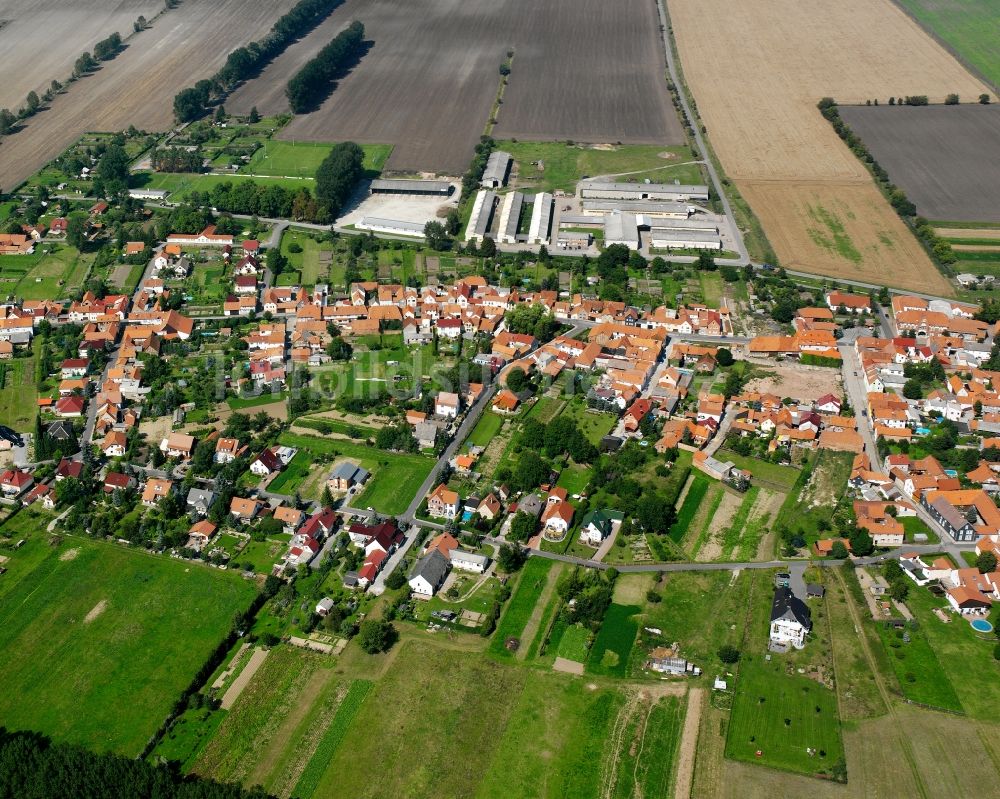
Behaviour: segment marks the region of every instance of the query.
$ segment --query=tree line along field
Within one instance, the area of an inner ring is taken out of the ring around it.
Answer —
[[[718,1],[674,0],[668,7],[685,75],[712,144],[728,174],[760,220],[782,264],[790,268],[948,295],[953,291],[876,188],[869,175],[820,114],[815,104],[825,95],[845,104],[918,92],[940,103],[949,92],[973,99],[986,88],[888,0],[848,0],[842,3],[752,0],[736,5]],[[739,54],[732,58],[717,58],[719,50]],[[749,40],[758,43],[750,50],[745,45]]]
[[[283,88],[289,77],[351,20],[361,20],[372,46],[317,111],[296,117],[278,136],[283,139],[327,141],[331,139],[395,145],[386,169],[405,172],[430,171],[456,175],[465,171],[488,120],[499,83],[499,68],[510,48],[515,52],[510,80],[499,115],[498,134],[545,139],[571,139],[583,141],[680,144],[684,139],[663,79],[664,64],[654,5],[634,0],[612,6],[596,1],[551,3],[542,8],[526,0],[470,0],[460,10],[424,1],[401,7],[389,0],[348,0],[315,30],[294,45],[227,101],[228,110],[243,114],[254,106],[266,114],[288,111]]]
[[[105,62],[97,72],[73,83],[67,92],[56,97],[50,108],[26,121],[23,131],[4,137],[0,152],[0,184],[5,190],[18,185],[67,148],[88,130],[123,130],[132,125],[145,130],[167,130],[173,123],[172,98],[181,87],[216,73],[231,50],[265,34],[274,22],[294,4],[294,0],[261,3],[248,0],[187,0],[165,14],[112,61]],[[62,46],[49,29],[35,26],[26,36],[32,52]],[[4,55],[4,69],[32,70],[32,59],[14,64]],[[73,58],[80,54],[73,43]]]
[[[101,0],[75,0],[69,4],[54,3],[44,0],[8,0],[0,10],[0,52],[4,52],[4,80],[0,86],[0,108],[8,108],[16,112],[31,90],[42,95],[53,79],[63,82],[71,74],[75,60],[85,51],[92,51],[94,44],[116,31],[124,38],[133,32],[133,23],[141,15],[151,20],[164,5],[153,0],[122,0],[112,3]],[[44,35],[44,46],[39,46]]]
[[[1000,176],[1000,106],[972,104],[955,106],[941,105],[924,107],[850,106],[840,108],[841,117],[869,148],[870,152],[917,207],[918,214],[928,219],[979,222],[1000,220],[1000,194],[996,189]]]
[[[975,70],[997,89],[1000,85],[1000,54],[996,46],[1000,36],[1000,4],[995,0],[963,0],[960,4],[944,3],[934,0],[894,0],[932,35],[954,52],[957,58]]]
[[[204,662],[229,631],[235,613],[248,607],[257,589],[237,576],[99,542],[72,539],[54,547],[39,529],[44,520],[29,530],[27,543],[19,549],[3,551],[11,559],[7,567],[26,559],[25,567],[8,571],[0,598],[0,677],[6,689],[0,694],[0,724],[12,729],[30,729],[98,751],[113,751],[132,756],[137,755]],[[17,516],[0,529],[9,535],[25,535],[13,523]]]

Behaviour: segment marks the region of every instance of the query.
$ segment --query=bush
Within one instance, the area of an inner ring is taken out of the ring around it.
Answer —
[[[653,604],[656,604],[662,602],[662,595],[653,589],[647,590],[646,597],[647,601]]]
[[[394,626],[386,620],[365,619],[360,625],[358,632],[357,640],[364,651],[369,654],[374,654],[386,651],[392,646],[398,636]]]
[[[717,652],[720,661],[727,664],[733,664],[739,661],[740,655],[740,651],[733,646],[728,644],[721,646]]]

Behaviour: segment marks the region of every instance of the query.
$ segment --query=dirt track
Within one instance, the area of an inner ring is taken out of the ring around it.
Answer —
[[[944,293],[952,291],[873,185],[868,174],[815,108],[823,95],[848,103],[903,94],[926,94],[939,103],[951,91],[970,98],[984,90],[980,83],[888,0],[845,0],[837,4],[810,0],[747,0],[738,4],[719,0],[670,0],[669,9],[683,67],[710,138],[724,166],[763,223],[766,232],[783,264],[813,272]]]
[[[704,689],[698,688],[693,688],[689,691],[686,713],[679,750],[677,773],[675,787],[675,799],[687,799],[690,795],[694,773],[694,769]]]
[[[58,155],[84,132],[122,130],[133,124],[140,129],[165,130],[173,123],[172,100],[178,90],[214,73],[224,62],[229,51],[263,35],[280,15],[293,5],[293,0],[260,3],[249,0],[186,0],[177,8],[164,15],[154,26],[140,35],[130,47],[96,73],[74,84],[69,91],[55,99],[52,106],[29,120],[23,130],[0,140],[0,187],[7,189],[17,185]],[[48,32],[39,28],[31,40],[36,50],[45,50],[50,39]],[[3,58],[5,71],[8,63],[6,53]]]

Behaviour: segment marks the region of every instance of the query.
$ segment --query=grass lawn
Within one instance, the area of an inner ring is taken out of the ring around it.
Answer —
[[[65,244],[47,243],[36,245],[36,252],[30,255],[0,255],[0,287],[23,299],[54,299],[67,297],[82,284],[89,264],[93,260],[92,256],[82,256],[77,249]]]
[[[699,275],[704,302],[710,307],[715,308],[720,307],[723,290],[723,281],[721,275],[717,272],[700,272]]]
[[[996,43],[1000,34],[1000,22],[996,0],[964,0],[958,7],[961,13],[955,13],[956,7],[931,0],[899,0],[900,4],[924,26],[932,31],[995,85],[1000,85],[1000,53],[997,49]],[[975,97],[963,98],[963,102],[974,101]]]
[[[827,771],[844,756],[835,693],[812,680],[796,673],[788,673],[782,656],[775,656],[770,663],[765,662],[762,655],[746,656],[740,667],[736,694],[733,703],[725,756],[738,760],[809,774]],[[815,750],[816,754],[810,755],[807,748]]]
[[[276,493],[293,494],[306,478],[313,464],[313,458],[309,453],[302,451],[296,453],[284,470],[268,485],[268,491]]]
[[[495,413],[488,412],[483,414],[472,431],[466,439],[466,443],[473,446],[486,447],[489,443],[500,431],[503,425],[504,419]]]
[[[227,401],[228,406],[233,410],[241,410],[285,401],[288,395],[286,391],[277,393],[263,393],[258,396],[238,397],[229,398]]]
[[[581,494],[586,488],[590,480],[591,469],[587,467],[575,464],[566,466],[561,473],[557,482],[557,486],[565,488],[570,495]]]
[[[949,678],[922,630],[907,630],[909,641],[904,643],[904,631],[894,629],[879,623],[877,629],[904,696],[913,701],[950,710],[961,711],[962,706]]]
[[[272,567],[281,555],[288,547],[288,541],[272,540],[258,541],[250,540],[235,559],[235,563],[239,566],[247,563],[252,564],[253,571],[258,574],[270,574]]]
[[[600,629],[595,639],[590,657],[587,663],[587,672],[622,677],[628,673],[629,661],[639,626],[637,616],[642,608],[634,605],[622,605],[613,602],[606,612]]]
[[[653,182],[704,183],[700,166],[688,163],[692,160],[691,150],[685,146],[669,147],[654,145],[621,145],[606,149],[583,144],[578,145],[561,142],[530,142],[499,141],[496,148],[511,153],[518,166],[517,187],[542,191],[563,190],[573,193],[577,182],[583,177],[627,173],[636,173],[622,176],[622,180],[640,181],[647,178]],[[660,153],[669,153],[671,157],[663,158]]]
[[[99,751],[110,750],[133,756],[138,753],[213,649],[228,631],[234,612],[248,606],[256,588],[235,575],[98,542],[75,539],[50,550],[31,572],[21,573],[0,600],[0,648],[6,655],[0,662],[0,679],[6,688],[0,695],[0,723],[12,729],[31,729]]]
[[[500,585],[497,579],[491,577],[481,586],[472,593],[467,593],[456,601],[448,601],[440,594],[426,601],[416,603],[414,614],[419,621],[429,621],[431,611],[450,610],[459,613],[463,610],[484,614],[488,612],[497,596]],[[467,630],[472,628],[456,624],[458,628]],[[439,620],[435,620],[435,623],[448,624]],[[468,580],[474,579],[471,575]]]
[[[922,534],[926,536],[926,543],[935,544],[939,542],[939,536],[933,531],[918,516],[899,516],[898,520],[904,528],[905,538],[906,542],[913,542],[916,534]]]
[[[321,269],[319,256],[322,249],[330,250],[331,244],[321,244],[304,231],[291,229],[286,230],[281,239],[281,251],[289,260],[291,271],[298,273],[299,279],[292,285],[296,285],[300,282],[307,286],[313,286],[318,282],[325,282],[329,279],[327,272]],[[300,248],[299,252],[293,252],[293,244]]]
[[[754,479],[770,485],[778,490],[787,492],[792,489],[799,474],[799,469],[788,465],[776,464],[750,457],[742,456],[728,449],[722,449],[717,453],[716,458],[723,461],[732,461],[738,468],[750,471]]]
[[[562,411],[562,415],[567,415],[571,417],[590,442],[597,446],[602,438],[613,430],[618,420],[613,414],[599,412],[588,409],[584,400],[580,399],[569,402]]]
[[[992,657],[996,639],[993,634],[983,635],[973,630],[967,620],[951,614],[952,621],[945,625],[932,612],[933,607],[946,604],[923,589],[912,589],[906,603],[920,623],[920,631],[933,649],[937,659],[946,669],[946,674],[951,675],[950,665],[960,662],[981,679],[970,681],[959,677],[950,681],[965,712],[975,718],[990,720],[1000,691],[1000,664]]]
[[[272,139],[265,142],[263,147],[256,151],[250,161],[241,171],[246,174],[279,176],[314,177],[317,169],[332,149],[334,143],[296,142]],[[363,165],[368,177],[375,177],[380,173],[393,148],[391,144],[363,144],[364,158]]]
[[[680,542],[686,534],[711,484],[710,479],[698,472],[694,477],[681,506],[678,511],[676,520],[670,528],[669,533],[670,538],[676,542]]]
[[[588,645],[589,631],[581,625],[575,624],[568,627],[562,632],[557,651],[557,656],[582,663],[586,663],[589,653]]]
[[[555,562],[544,558],[529,558],[523,569],[517,588],[508,602],[490,644],[489,651],[496,655],[512,657],[512,653],[505,648],[505,642],[510,638],[521,638],[527,624],[549,578],[549,573]],[[521,641],[521,646],[527,646],[529,642]]]
[[[33,428],[34,420],[37,413],[37,385],[34,378],[34,358],[19,358],[2,363],[3,380],[0,384],[0,423],[22,432],[30,432]]]
[[[353,502],[355,506],[365,508],[370,506],[381,513],[396,515],[405,510],[434,465],[434,459],[423,455],[384,452],[364,444],[342,439],[325,439],[314,436],[286,433],[279,438],[282,444],[304,450],[306,455],[330,455],[349,458],[373,473],[365,489]]]

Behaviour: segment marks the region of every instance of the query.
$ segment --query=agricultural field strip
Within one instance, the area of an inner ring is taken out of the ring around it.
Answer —
[[[866,171],[820,115],[814,104],[827,94],[843,103],[862,102],[874,96],[886,99],[911,84],[938,101],[951,91],[971,97],[983,90],[981,85],[888,0],[847,0],[839,5],[757,0],[738,4],[676,0],[669,4],[673,28],[688,81],[713,144],[727,172],[761,220],[773,246],[786,266],[811,272],[883,282],[887,274],[901,287],[949,294],[948,282],[935,274],[928,258],[877,190]],[[809,216],[824,208],[844,228],[843,237],[851,251],[825,246],[815,233],[826,235]],[[735,46],[748,40],[759,43],[752,50],[740,49],[740,58],[721,59],[714,56],[720,44]]]

